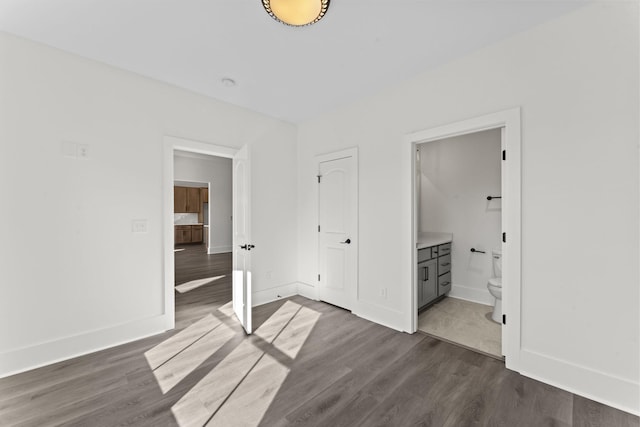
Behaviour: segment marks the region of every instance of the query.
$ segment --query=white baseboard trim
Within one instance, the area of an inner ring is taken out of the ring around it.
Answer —
[[[636,415],[640,415],[640,383],[618,377],[528,350],[522,349],[520,356],[520,373],[523,375],[612,407]]]
[[[14,350],[0,354],[0,378],[16,374],[98,351],[134,341],[164,332],[168,323],[167,315],[161,315],[150,318],[143,319],[99,330],[81,334]]]
[[[258,306],[274,301],[296,295],[298,294],[298,286],[297,282],[293,282],[288,284],[282,285],[264,290],[253,292],[252,297],[252,306],[254,307]]]
[[[318,300],[317,289],[316,287],[310,284],[302,282],[298,282],[298,294],[309,299],[315,300],[317,301]]]
[[[494,305],[494,299],[486,288],[484,289],[479,289],[453,284],[448,296],[455,298],[492,306]]]
[[[209,254],[214,254],[227,253],[232,252],[232,246],[219,246],[215,247],[208,247],[207,252]]]
[[[354,315],[389,328],[399,331],[404,332],[403,323],[404,316],[402,312],[385,308],[378,305],[360,301],[358,301],[355,308],[351,311]]]

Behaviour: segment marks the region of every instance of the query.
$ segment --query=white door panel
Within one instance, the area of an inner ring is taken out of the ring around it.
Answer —
[[[233,158],[233,262],[232,287],[233,309],[240,322],[249,335],[252,331],[251,275],[251,260],[250,205],[250,178],[249,174],[250,168],[248,149],[245,145]]]
[[[319,244],[319,279],[318,294],[320,299],[335,305],[348,309],[352,309],[355,299],[357,284],[357,244],[355,240],[357,229],[357,181],[355,161],[355,157],[347,157],[324,161],[319,163]]]
[[[327,247],[326,252],[327,250],[327,274],[326,287],[334,291],[345,291],[345,270],[346,256],[344,248],[331,247]]]

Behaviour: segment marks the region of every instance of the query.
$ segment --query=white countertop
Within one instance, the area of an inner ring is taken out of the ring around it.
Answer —
[[[174,223],[174,226],[203,226],[203,223]]]
[[[416,245],[418,249],[434,246],[446,243],[451,242],[453,237],[452,233],[430,232],[422,232],[418,233]]]

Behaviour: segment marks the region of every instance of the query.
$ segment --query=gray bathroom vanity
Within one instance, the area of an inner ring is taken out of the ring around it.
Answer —
[[[447,233],[419,233],[417,245],[417,271],[416,276],[418,293],[417,294],[417,301],[418,309],[424,308],[446,295],[451,289],[451,257],[452,235]]]

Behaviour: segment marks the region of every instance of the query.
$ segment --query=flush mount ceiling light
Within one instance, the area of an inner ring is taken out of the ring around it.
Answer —
[[[262,0],[262,4],[269,15],[276,20],[290,26],[304,26],[314,24],[324,17],[329,6],[329,0]]]

